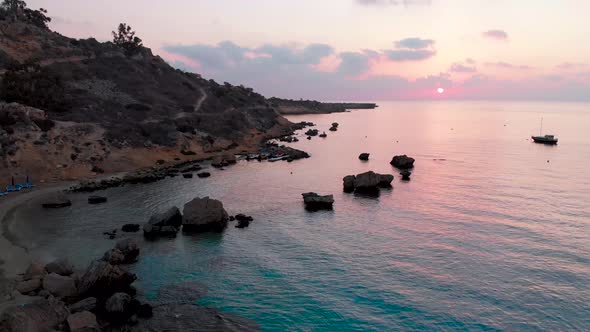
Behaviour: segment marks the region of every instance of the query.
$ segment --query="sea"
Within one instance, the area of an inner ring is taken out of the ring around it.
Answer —
[[[312,158],[288,162],[241,161],[223,170],[211,169],[211,179],[170,178],[160,182],[105,190],[109,200],[105,205],[87,205],[85,194],[74,194],[72,208],[44,211],[35,202],[15,212],[14,235],[36,257],[45,261],[65,256],[81,268],[115,244],[102,233],[129,223],[144,223],[154,214],[205,195],[222,201],[229,214],[244,213],[255,218],[248,229],[238,229],[231,223],[225,232],[218,234],[183,235],[146,242],[141,233],[118,235],[136,238],[142,247],[139,262],[129,267],[138,277],[135,287],[144,298],[156,300],[163,289],[180,284],[193,303],[250,320],[262,331],[590,331],[590,103],[443,101],[437,102],[380,102],[377,109],[334,114],[288,116],[293,122],[310,121],[328,137],[309,140],[299,132],[300,141],[289,145],[308,152]],[[373,197],[342,192],[342,177],[371,170],[395,175],[392,187]],[[306,212],[301,193],[334,194],[335,203],[332,211]],[[405,154],[416,159],[410,182],[404,182],[390,163],[393,156]],[[555,147],[532,143],[531,135],[539,135],[542,121],[542,134],[555,134],[560,141]],[[371,153],[369,162],[358,160],[359,153]],[[328,130],[333,122],[340,123],[336,133]]]

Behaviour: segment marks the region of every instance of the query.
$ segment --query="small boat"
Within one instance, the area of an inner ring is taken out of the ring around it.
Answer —
[[[535,143],[545,144],[550,145],[555,145],[558,143],[558,139],[553,135],[546,135],[542,136],[533,136],[531,137]]]
[[[269,158],[268,161],[270,162],[274,162],[278,161],[283,160],[284,157],[282,156],[280,156],[278,157]]]
[[[558,139],[553,135],[542,135],[543,118],[541,120],[540,136],[531,136],[532,140],[536,143],[550,145],[555,145],[558,143]]]

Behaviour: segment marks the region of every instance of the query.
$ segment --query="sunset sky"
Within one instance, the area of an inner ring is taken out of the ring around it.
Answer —
[[[51,28],[65,35],[82,38],[93,36],[102,41],[110,39],[110,33],[120,21],[131,24],[147,46],[175,66],[219,81],[250,86],[267,96],[329,100],[457,99],[508,99],[590,101],[590,23],[588,17],[590,1],[584,0],[233,0],[111,0],[91,1],[69,0],[28,0],[30,8],[45,7],[54,19]],[[437,88],[445,88],[444,94],[437,93]]]

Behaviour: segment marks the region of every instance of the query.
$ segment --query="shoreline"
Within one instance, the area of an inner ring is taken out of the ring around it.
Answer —
[[[72,183],[68,182],[51,185],[45,188],[39,189],[34,189],[33,191],[22,193],[17,193],[10,197],[3,198],[0,207],[0,278],[14,278],[25,271],[31,261],[28,251],[25,247],[19,246],[12,235],[10,230],[11,226],[15,221],[15,212],[25,204],[34,199],[66,189]]]

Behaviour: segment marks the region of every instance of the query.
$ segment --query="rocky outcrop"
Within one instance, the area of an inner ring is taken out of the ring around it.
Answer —
[[[414,165],[415,159],[407,156],[408,155],[401,155],[397,156],[394,156],[390,164],[399,169],[410,169],[414,167]]]
[[[88,296],[103,297],[118,292],[127,291],[132,283],[136,280],[136,276],[117,265],[113,265],[108,262],[101,260],[97,260],[92,262],[80,280],[78,289],[81,296]]]
[[[389,174],[379,174],[372,171],[363,173],[355,175],[357,176],[350,175],[343,178],[343,186],[345,192],[353,192],[366,193],[377,192],[380,188],[384,188],[391,187],[391,183],[394,179],[394,176]]]
[[[312,192],[307,193],[302,194],[304,202],[306,209],[312,211],[325,210],[329,210],[333,209],[333,205],[334,201],[333,195],[327,195],[323,196]]]
[[[183,220],[180,211],[177,207],[173,207],[165,212],[157,214],[152,216],[148,222],[143,226],[144,236],[148,237],[165,236],[172,236],[176,235],[180,228],[182,224]]]
[[[47,209],[51,209],[68,207],[72,205],[71,201],[64,195],[58,194],[52,196],[44,198],[42,202],[42,207]]]
[[[57,329],[61,323],[65,321],[69,314],[68,310],[63,302],[53,298],[47,299],[33,299],[33,301],[24,305],[16,305],[4,310],[0,317],[0,331],[7,332],[11,332],[38,331],[42,332],[47,331],[53,331]]]
[[[103,260],[108,262],[113,265],[130,264],[136,261],[140,253],[139,247],[136,241],[132,239],[125,239],[120,241],[116,244],[115,248],[111,249],[104,254]]]
[[[239,214],[234,217],[230,217],[230,221],[234,219],[237,221],[237,225],[234,227],[242,229],[249,227],[250,224],[253,219],[251,216],[247,216],[243,214]]]
[[[51,273],[43,278],[43,288],[48,291],[53,295],[58,298],[72,297],[78,294],[75,282],[73,278],[59,275],[55,273]]]
[[[184,205],[182,223],[184,232],[204,232],[211,231],[220,232],[227,226],[228,220],[228,215],[221,201],[209,198],[210,197],[196,198]]]
[[[96,317],[94,314],[88,311],[81,311],[83,312],[74,313],[68,316],[67,321],[70,332],[89,332],[93,331],[96,332],[100,331],[99,325],[98,325]]]

